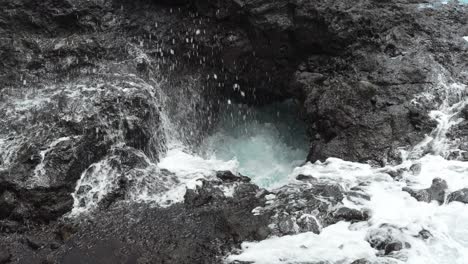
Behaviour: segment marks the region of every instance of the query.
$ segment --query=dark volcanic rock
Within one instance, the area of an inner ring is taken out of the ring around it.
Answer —
[[[440,203],[441,204],[443,204],[445,200],[445,194],[448,187],[446,181],[439,178],[434,178],[431,187],[427,188],[428,189],[416,190],[406,187],[402,190],[408,192],[412,196],[419,201],[426,202],[430,202],[434,200]]]
[[[247,177],[240,175],[235,175],[230,171],[218,171],[215,176],[225,182],[250,182],[251,179]]]
[[[448,203],[453,202],[459,202],[463,203],[468,204],[468,188],[464,188],[466,189],[462,189],[449,194],[447,198],[447,201]]]
[[[358,161],[375,160],[383,163],[399,159],[395,150],[399,147],[406,147],[421,140],[435,126],[426,113],[440,104],[418,96],[422,92],[435,89],[440,85],[440,74],[447,74],[446,78],[464,83],[467,77],[462,73],[467,61],[467,48],[459,28],[467,27],[468,13],[463,5],[443,6],[436,10],[429,8],[421,8],[418,2],[387,1],[383,3],[376,1],[335,2],[326,0],[314,1],[226,1],[216,2],[197,0],[195,5],[202,14],[223,21],[244,21],[242,30],[249,34],[236,34],[236,43],[243,43],[245,53],[238,52],[237,65],[241,83],[245,78],[253,82],[257,93],[275,96],[294,96],[302,101],[312,140],[309,160],[325,159],[332,156]],[[268,73],[264,81],[259,81],[254,75],[264,78],[257,72]],[[250,90],[249,81],[245,81],[240,86]],[[243,63],[257,66],[254,71]],[[254,59],[248,56],[252,51],[256,53]]]
[[[374,248],[381,251],[385,255],[391,254],[393,252],[402,250],[404,248],[408,248],[412,246],[407,242],[398,240],[401,236],[402,231],[396,227],[391,225],[383,224],[377,228],[369,230],[366,239],[370,244]]]
[[[313,185],[309,184],[287,185],[265,196],[267,200],[266,205],[255,209],[253,214],[260,215],[271,215],[270,220],[271,224],[269,226],[273,234],[281,236],[295,234],[303,232],[309,232],[320,233],[321,229],[320,227],[324,227],[342,220],[346,217],[353,218],[357,221],[363,218],[361,212],[354,212],[344,213],[336,216],[330,213],[333,207],[337,207],[341,205],[344,198],[343,190],[339,185],[320,183],[314,183]]]
[[[287,186],[272,193],[260,190],[246,179],[227,172],[218,172],[218,181],[204,182],[202,187],[187,191],[184,203],[163,208],[139,205],[126,201],[132,191],[143,187],[139,181],[150,173],[150,192],[161,193],[179,182],[171,172],[144,170],[157,161],[165,146],[165,136],[162,132],[163,111],[177,126],[177,136],[191,143],[198,143],[215,123],[217,108],[227,98],[254,104],[263,104],[288,98],[300,100],[311,141],[309,160],[325,159],[332,156],[357,161],[373,160],[381,164],[398,160],[397,149],[417,143],[435,125],[426,114],[442,102],[417,95],[439,88],[441,79],[467,83],[467,44],[460,38],[468,20],[466,8],[455,4],[443,6],[437,10],[420,8],[419,1],[371,1],[227,0],[219,1],[197,0],[157,1],[16,0],[0,2],[0,263],[13,260],[19,263],[220,263],[220,256],[239,246],[242,241],[265,239],[269,234],[282,235],[308,231],[319,233],[321,228],[339,220],[365,221],[366,213],[343,207],[342,201],[345,196],[340,186],[318,183],[313,179],[298,177],[303,184]],[[79,206],[87,202],[81,195],[90,194],[97,206],[94,216],[80,223],[53,223],[73,207],[72,193],[81,176],[85,182],[77,192]],[[387,255],[406,246],[396,239],[398,229],[385,226],[367,236],[371,245]],[[100,200],[89,192],[101,165],[112,172],[112,190]],[[443,181],[435,181],[429,189],[408,191],[419,200],[443,202],[446,186]],[[221,188],[223,184],[236,187],[232,197],[226,197]],[[467,124],[462,122],[453,137],[462,137]],[[345,195],[368,198],[356,190]]]
[[[248,191],[244,188],[239,188],[235,191],[237,197],[245,197],[241,199],[226,198],[221,192],[216,196],[212,195],[214,186],[206,182],[203,187],[185,197],[185,205],[180,204],[165,208],[156,208],[143,205],[122,206],[112,207],[106,212],[101,212],[94,216],[92,221],[82,223],[77,234],[72,237],[67,243],[67,247],[56,253],[55,258],[61,263],[101,263],[105,260],[114,263],[127,263],[137,259],[144,260],[149,263],[219,263],[221,255],[246,240],[257,240],[264,239],[268,234],[268,216],[255,216],[250,212],[254,208],[263,204],[262,199],[255,198],[258,188]],[[209,200],[205,197],[211,192]],[[206,201],[202,203],[194,203],[201,200]]]
[[[14,115],[7,115],[6,126],[1,132],[10,135],[13,143],[20,144],[21,149],[16,156],[12,156],[0,173],[0,191],[5,211],[1,215],[20,219],[32,219],[36,221],[47,221],[55,219],[70,210],[73,202],[71,195],[80,176],[90,165],[100,160],[110,153],[111,145],[121,142],[144,151],[150,156],[157,156],[159,149],[157,142],[153,137],[158,135],[159,127],[159,110],[149,90],[141,84],[129,85],[117,78],[109,82],[107,88],[93,92],[85,92],[84,86],[91,90],[94,85],[98,86],[95,78],[57,86],[45,91],[45,96],[61,90],[60,104],[45,104],[33,109],[27,109],[25,115],[29,115],[34,111],[41,111],[37,119],[19,118]],[[6,107],[0,107],[0,111],[16,106],[7,104]],[[27,157],[35,157],[39,151],[39,159],[27,159]],[[122,90],[126,84],[132,92]],[[66,90],[68,86],[76,90]]]
[[[10,262],[11,258],[11,254],[6,248],[0,247],[0,264],[6,264]]]
[[[335,221],[343,221],[354,222],[365,221],[368,219],[368,215],[358,210],[345,207],[341,207],[334,211],[332,214]]]

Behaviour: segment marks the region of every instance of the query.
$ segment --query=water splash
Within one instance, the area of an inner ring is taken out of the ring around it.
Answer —
[[[47,175],[46,172],[45,165],[46,167],[45,158],[46,160],[46,155],[56,147],[59,143],[70,140],[72,138],[70,137],[63,137],[53,141],[46,149],[42,150],[39,154],[41,159],[39,164],[35,168],[33,173],[33,177],[29,179],[27,184],[30,188],[39,187],[37,186],[45,187],[49,186],[50,182],[50,180]]]
[[[323,182],[340,184],[346,192],[357,186],[371,199],[348,197],[343,200],[345,206],[370,212],[369,221],[351,224],[342,222],[324,228],[319,235],[308,233],[277,238],[274,237],[260,242],[244,242],[241,254],[228,256],[226,261],[243,261],[257,263],[297,263],[301,262],[350,263],[360,258],[365,258],[374,263],[447,264],[465,264],[468,259],[468,205],[456,202],[440,205],[436,202],[428,203],[418,201],[403,190],[404,186],[419,189],[429,188],[434,178],[441,178],[448,183],[448,193],[468,187],[468,162],[445,159],[459,144],[457,139],[448,138],[447,133],[453,126],[461,122],[460,112],[467,103],[466,86],[461,84],[448,84],[446,80],[442,80],[437,88],[422,95],[433,99],[442,98],[438,109],[431,112],[431,117],[438,122],[437,128],[412,150],[401,165],[382,168],[374,168],[367,164],[349,162],[331,157],[324,162],[309,163],[294,170],[290,177],[291,182],[297,182],[296,175],[309,175]],[[397,252],[386,255],[371,248],[365,239],[386,232],[385,227],[390,227],[394,230],[396,239],[411,245]],[[401,171],[400,179],[395,179],[390,176],[389,171]],[[421,166],[420,172],[411,171],[413,165]],[[423,231],[430,235],[425,240],[420,237]]]
[[[435,90],[428,96],[435,97],[442,101],[438,109],[430,112],[430,117],[437,122],[437,127],[420,143],[413,148],[409,155],[410,158],[417,158],[421,157],[425,154],[429,153],[442,156],[446,158],[454,151],[458,150],[459,141],[447,138],[447,134],[451,128],[462,122],[464,120],[459,114],[468,103],[468,89],[466,85],[455,83],[449,84],[441,77],[439,77],[439,84]],[[429,101],[435,101],[433,99]]]
[[[298,107],[294,102],[290,101],[257,108],[253,108],[241,105],[230,104],[225,108],[216,132],[206,139],[202,147],[203,156],[221,159],[226,161],[235,160],[239,163],[239,173],[249,177],[261,187],[270,188],[280,187],[288,182],[287,175],[296,167],[304,163],[304,159],[307,155],[308,146],[304,122],[297,117]]]

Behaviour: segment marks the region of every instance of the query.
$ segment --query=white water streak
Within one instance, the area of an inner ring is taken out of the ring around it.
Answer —
[[[341,222],[324,228],[319,235],[308,233],[278,238],[271,238],[264,241],[243,243],[241,254],[229,256],[226,260],[230,262],[235,260],[253,262],[258,264],[267,263],[272,264],[322,261],[333,263],[349,263],[363,257],[379,263],[442,264],[468,264],[468,205],[455,202],[438,206],[437,202],[427,203],[418,201],[402,190],[403,186],[418,189],[428,188],[435,177],[447,180],[449,192],[468,187],[468,162],[449,160],[444,158],[457,146],[457,142],[453,142],[445,136],[451,127],[463,121],[459,116],[459,112],[467,104],[466,86],[459,84],[446,85],[442,80],[438,92],[443,100],[438,110],[431,112],[431,117],[438,122],[438,127],[410,152],[409,158],[400,165],[381,169],[362,164],[331,158],[325,162],[309,163],[296,169],[290,176],[293,182],[298,174],[313,176],[321,181],[338,183],[346,190],[359,185],[371,197],[370,201],[363,199],[358,201],[345,199],[343,203],[347,206],[372,212],[370,221],[351,224]],[[364,235],[379,230],[382,224],[390,224],[400,230],[398,240],[411,244],[411,248],[406,248],[389,256],[377,256],[364,239]],[[406,168],[401,180],[395,181],[384,171]],[[425,241],[417,237],[421,230],[428,230],[433,237]],[[421,172],[417,175],[410,174],[410,166],[417,163],[421,165]],[[435,98],[431,92],[425,95]],[[428,152],[434,154],[422,156]]]

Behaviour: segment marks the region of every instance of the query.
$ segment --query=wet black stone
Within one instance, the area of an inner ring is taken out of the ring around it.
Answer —
[[[392,253],[392,252],[399,251],[402,249],[403,249],[403,244],[400,242],[394,242],[387,244],[385,247],[385,255],[388,255]]]
[[[426,240],[432,238],[433,236],[429,230],[424,229],[422,230],[418,233],[418,236],[422,238],[424,240]]]
[[[249,178],[241,175],[239,176],[234,174],[230,171],[219,171],[217,172],[216,173],[216,177],[225,182],[249,182],[252,180]]]
[[[459,202],[463,203],[468,204],[468,188],[464,188],[466,189],[462,189],[449,194],[447,198],[447,202]]]
[[[316,180],[313,176],[305,175],[300,174],[300,176],[299,174],[296,178],[296,180],[303,181],[316,181]]]
[[[401,161],[396,150],[419,142],[435,126],[428,114],[437,103],[430,100],[413,104],[415,96],[438,82],[438,76],[461,83],[468,82],[464,75],[466,43],[457,42],[468,15],[465,7],[443,6],[442,12],[420,9],[417,4],[400,1],[297,1],[293,4],[282,1],[249,1],[248,5],[235,1],[180,0],[174,1],[38,1],[16,0],[1,2],[0,15],[0,114],[7,112],[4,102],[9,90],[20,93],[32,87],[52,101],[47,107],[20,113],[28,119],[25,123],[18,116],[1,120],[0,134],[9,140],[23,138],[11,167],[0,172],[0,242],[9,243],[6,233],[45,229],[72,209],[73,201],[71,195],[80,176],[90,165],[112,154],[121,158],[120,170],[145,167],[145,161],[127,151],[114,151],[116,141],[145,154],[155,162],[165,144],[160,128],[162,105],[156,96],[140,90],[138,86],[156,86],[159,80],[167,81],[169,95],[179,99],[194,99],[193,90],[203,86],[201,95],[211,103],[230,97],[236,101],[259,105],[292,97],[300,101],[311,141],[308,161],[314,161],[334,157],[380,165]],[[103,199],[93,223],[60,228],[58,237],[68,244],[51,257],[60,263],[137,261],[159,263],[215,263],[243,241],[263,239],[270,233],[268,224],[280,224],[284,232],[291,232],[291,219],[272,219],[272,212],[293,213],[299,218],[314,211],[323,226],[337,221],[329,212],[330,206],[339,206],[345,195],[340,187],[322,184],[277,192],[278,200],[260,216],[251,215],[254,208],[265,206],[264,196],[256,186],[229,175],[220,177],[223,182],[239,184],[233,198],[225,197],[214,183],[187,192],[184,203],[168,208],[151,208],[138,204],[133,208],[119,208],[119,201],[124,199],[130,182],[122,181],[120,188]],[[51,83],[60,87],[71,86],[66,92],[78,92],[77,85],[99,86],[107,95],[86,101],[95,112],[78,121],[61,118],[86,102],[46,93]],[[216,119],[216,107],[206,107],[202,104],[186,105],[187,100],[179,100],[174,108],[182,106],[192,110],[180,128],[198,134],[194,142],[199,142],[210,130],[209,122]],[[429,190],[408,190],[417,200],[442,202],[445,191],[443,181],[435,181]],[[31,188],[24,183],[34,176],[34,170],[42,161],[51,186]],[[193,53],[192,43],[185,43],[194,25],[203,29],[203,36],[193,36],[198,56]],[[53,147],[43,160],[40,151],[47,149],[52,140],[68,136],[74,137]],[[356,211],[336,214],[353,222],[360,217]],[[372,245],[383,250],[392,240],[379,241],[372,236]],[[458,126],[451,137],[464,137],[465,123]],[[218,80],[203,80],[215,69],[220,72]],[[127,87],[125,94],[114,93],[111,86]],[[194,129],[186,123],[209,119]],[[239,83],[247,97],[231,89]],[[299,222],[303,230],[314,230],[315,226]],[[40,248],[34,253],[49,261]],[[184,80],[191,85],[173,85]],[[161,56],[170,54],[169,49],[176,51],[173,56]],[[26,258],[29,252],[14,258]],[[208,62],[200,66],[201,57]],[[39,241],[48,241],[37,234]]]
[[[448,187],[446,181],[439,178],[434,178],[431,187],[427,188],[428,189],[417,190],[406,187],[402,188],[404,189],[402,190],[407,192],[412,196],[419,201],[426,202],[430,202],[434,200],[440,203],[441,204],[443,204],[445,200],[445,194]]]
[[[345,207],[341,207],[332,213],[335,220],[338,221],[345,220],[343,221],[353,222],[366,221],[368,218],[367,214],[364,213],[356,209],[353,209]]]

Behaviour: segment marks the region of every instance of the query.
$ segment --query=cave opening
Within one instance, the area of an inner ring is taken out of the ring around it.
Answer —
[[[303,164],[308,152],[308,142],[305,124],[301,117],[299,103],[295,100],[289,99],[285,101],[253,106],[229,101],[220,108],[218,122],[212,132],[203,141],[197,149],[198,154],[206,159],[214,159],[226,161],[234,161],[238,163],[238,173],[251,178],[253,182],[262,187],[269,188],[279,187],[288,183],[288,176],[294,168]]]

